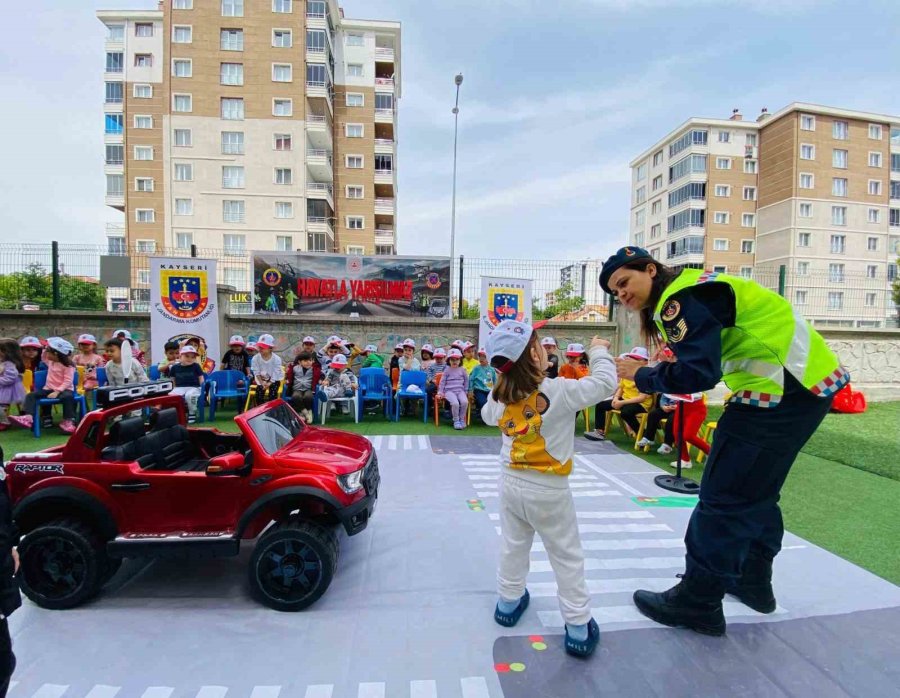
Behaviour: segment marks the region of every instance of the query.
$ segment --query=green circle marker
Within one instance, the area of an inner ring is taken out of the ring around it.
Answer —
[[[523,663],[511,663],[509,666],[511,671],[516,672],[520,672],[524,671],[526,667]]]
[[[547,645],[545,643],[541,642],[536,642],[532,644],[532,648],[538,651],[543,651],[547,649]]]

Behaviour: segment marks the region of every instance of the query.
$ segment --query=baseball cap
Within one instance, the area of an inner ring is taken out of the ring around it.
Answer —
[[[576,343],[570,343],[567,347],[566,352],[566,356],[579,356],[585,352],[584,344]]]
[[[337,354],[331,361],[331,366],[347,366],[347,358],[342,354]]]
[[[367,353],[377,353],[378,350],[376,345],[372,344],[369,344],[364,347],[364,351]]]
[[[512,320],[504,320],[495,327],[488,337],[486,349],[492,365],[502,373],[508,372],[526,349],[534,331],[532,325]]]
[[[611,293],[609,286],[609,280],[612,274],[618,269],[626,264],[641,260],[649,260],[654,261],[652,255],[644,248],[633,246],[628,246],[619,249],[615,254],[609,257],[603,266],[599,278],[599,283],[602,289],[607,293]]]
[[[46,344],[52,349],[57,352],[64,355],[70,355],[74,349],[73,345],[65,339],[58,337],[49,337]]]
[[[404,348],[402,343],[399,343],[395,345],[394,349],[395,351],[399,350],[402,351],[403,349]]]
[[[456,358],[461,359],[462,355],[458,348],[454,347],[449,352],[447,356],[448,359]]]
[[[96,345],[97,341],[94,335],[87,333],[79,335],[77,340],[77,344],[86,344],[91,343]]]
[[[626,353],[624,356],[631,358],[645,361],[649,361],[649,351],[644,347],[640,346],[638,347],[634,347],[631,351]]]
[[[315,344],[316,342],[315,338],[311,336],[307,336],[302,339],[302,344]]]
[[[408,338],[403,341],[402,345],[404,348],[409,347],[416,348],[416,344],[414,340],[412,338]]]
[[[245,341],[241,335],[232,335],[229,341],[229,345],[236,345],[245,346]]]
[[[197,349],[192,345],[188,344],[180,348],[179,354],[197,354]]]
[[[132,339],[130,331],[123,329],[118,329],[113,332],[112,336],[117,338],[120,334],[124,335],[124,339]]]
[[[20,348],[25,348],[30,347],[34,348],[41,349],[43,346],[39,338],[32,336],[24,336],[19,342]]]
[[[257,339],[256,346],[259,348],[265,347],[266,348],[273,348],[275,344],[275,340],[271,334],[263,334]]]
[[[447,356],[447,351],[442,347],[437,347],[434,353],[434,357],[437,358],[446,358]]]
[[[472,343],[467,341],[463,345],[461,350],[466,351],[475,347],[476,346]]]
[[[341,338],[337,335],[333,335],[328,338],[327,343],[328,344],[335,344],[340,342]]]
[[[250,350],[258,350],[258,348],[256,342],[251,341],[246,343],[245,349]]]
[[[451,344],[451,348],[460,348],[464,346],[465,342],[461,339],[457,339]]]
[[[435,351],[434,347],[431,343],[426,343],[422,345],[421,351],[425,352],[426,351],[432,354],[433,355]]]
[[[487,355],[486,349],[482,347],[482,348],[479,349],[477,353],[479,356],[482,355],[488,356]]]
[[[557,346],[557,342],[556,342],[555,338],[551,337],[552,336],[548,336],[541,339],[541,345],[546,346]]]

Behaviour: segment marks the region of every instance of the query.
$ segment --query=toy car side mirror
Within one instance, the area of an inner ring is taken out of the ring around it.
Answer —
[[[238,452],[230,452],[225,454],[212,458],[207,465],[206,472],[207,476],[244,476],[250,472],[250,463],[246,460],[244,455]]]

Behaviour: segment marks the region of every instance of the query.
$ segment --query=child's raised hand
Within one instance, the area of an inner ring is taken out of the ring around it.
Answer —
[[[601,338],[598,336],[594,336],[591,343],[590,347],[592,348],[600,346],[604,348],[609,349],[611,345],[609,341]]]

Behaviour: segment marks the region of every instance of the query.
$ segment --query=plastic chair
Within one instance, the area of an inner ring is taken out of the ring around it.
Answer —
[[[439,415],[441,404],[447,400],[438,398],[438,394],[440,391],[440,384],[444,374],[435,374],[435,380],[436,392],[434,396],[433,406],[434,420],[435,426],[439,426],[440,415]],[[471,425],[472,403],[471,398],[468,402],[466,418],[466,424]]]
[[[400,375],[399,389],[394,393],[394,420],[399,422],[400,414],[400,399],[407,399],[421,400],[424,406],[423,415],[423,422],[427,423],[428,419],[428,404],[426,388],[427,380],[427,374],[423,371],[403,371]],[[417,386],[421,392],[409,392],[410,386]]]
[[[246,399],[245,399],[243,411],[247,411],[250,407],[251,399],[255,398],[257,391],[259,387],[255,384],[251,384],[248,389]],[[276,393],[283,391],[283,381],[278,381],[277,383],[278,385]]]
[[[250,380],[242,371],[232,370],[219,370],[211,373],[204,381],[198,407],[198,421],[204,422],[204,406],[208,398],[209,404],[209,419],[214,421],[218,403],[227,399],[235,398],[238,412],[242,410],[249,391],[248,386]],[[245,386],[239,387],[239,381],[243,381]]]
[[[149,367],[148,372],[148,377],[150,381],[154,381],[159,380],[160,376],[160,370],[158,364],[154,364]]]
[[[84,384],[85,366],[76,366],[76,369],[78,376],[76,383],[76,392],[81,395],[85,395]]]
[[[105,367],[97,367],[95,370],[95,377],[97,381],[97,387],[104,387],[108,382]],[[92,391],[94,403],[93,409],[98,409],[98,397],[96,389]]]
[[[390,373],[391,385],[393,390],[396,391],[399,389],[399,380],[400,372],[399,368],[391,368]]]
[[[316,393],[317,399],[317,405],[319,412],[319,421],[323,426],[326,422],[326,418],[329,408],[329,403],[350,403],[355,423],[359,423],[361,407],[360,396],[360,390],[354,391],[351,397],[327,398],[321,391],[321,389],[317,389]]]
[[[33,424],[32,428],[35,438],[39,438],[41,426],[40,407],[47,405],[51,405],[61,404],[61,400],[57,398],[43,398],[36,401],[35,407],[32,416],[33,420]],[[73,386],[74,400],[78,411],[77,422],[84,418],[87,411],[87,406],[85,396],[77,392],[79,375],[77,371],[73,374]],[[45,386],[47,375],[47,371],[37,371],[34,375],[34,385],[33,392],[41,391]]]
[[[389,378],[380,367],[362,368],[359,375],[359,389],[360,397],[359,404],[360,418],[362,418],[362,410],[366,401],[378,401],[383,403],[383,410],[386,417],[391,418],[392,388]]]
[[[34,371],[30,369],[26,369],[23,374],[22,378],[23,384],[24,389],[26,393],[32,392],[34,381]]]

